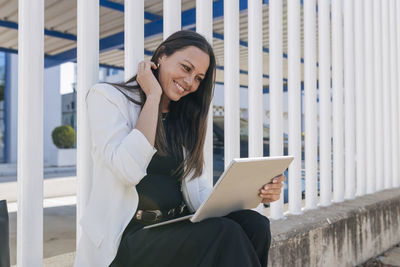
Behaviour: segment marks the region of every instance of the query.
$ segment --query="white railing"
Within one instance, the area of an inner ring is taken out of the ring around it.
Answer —
[[[344,131],[345,139],[345,176],[339,179],[344,179],[344,184],[341,184],[341,187],[337,189],[338,194],[343,190],[345,194],[339,198],[334,200],[337,202],[343,201],[343,197],[347,199],[353,199],[355,196],[355,180],[356,176],[355,157],[355,144],[356,140],[355,133],[355,89],[354,66],[355,57],[354,56],[354,23],[353,19],[354,15],[354,0],[349,1],[344,1],[343,3],[344,13],[343,11],[344,19],[344,54],[343,52],[344,60],[344,66],[338,68],[338,72],[344,71],[344,88],[345,117],[344,115],[345,125]],[[342,16],[338,14],[338,21],[335,22],[339,24]],[[343,98],[338,100],[343,102]],[[334,192],[336,189],[334,185]],[[332,67],[335,67],[334,63]],[[337,0],[336,2],[341,2]]]
[[[18,157],[17,165],[18,185],[17,241],[17,261],[20,266],[42,266],[43,245],[43,172],[43,104],[44,44],[44,0],[20,0],[19,5],[18,15],[19,19],[18,46],[19,53],[18,62]]]
[[[366,122],[366,140],[367,144],[374,144],[375,136],[375,131],[374,127],[376,122],[375,113],[376,106],[374,104],[374,55],[373,46],[374,42],[373,37],[373,17],[372,0],[367,0],[364,4],[364,33],[365,51],[365,55],[371,55],[365,58],[365,84],[366,94],[365,103],[367,108],[365,114],[368,119]],[[376,154],[374,145],[368,145],[366,148],[366,194],[374,193],[376,189],[375,184],[375,170]]]
[[[233,158],[240,157],[240,140],[239,136],[240,128],[239,121],[240,117],[239,112],[239,37],[239,1],[224,1],[224,82],[224,97],[225,101],[224,118],[224,140],[225,144],[229,144],[229,146],[224,146],[225,153],[224,160],[225,167],[230,163]]]
[[[91,149],[91,140],[89,134],[86,110],[85,98],[86,94],[92,85],[98,82],[99,74],[99,0],[78,0],[77,5],[77,72],[77,125],[77,216],[77,244],[79,240],[81,228],[80,229],[79,221],[87,204],[92,183],[92,163],[90,151]]]
[[[289,152],[297,157],[289,169],[289,214],[299,214],[303,209],[312,209],[377,191],[399,186],[399,124],[400,26],[400,4],[398,0],[318,0],[318,9],[316,0],[304,0],[304,64],[300,63],[301,51],[300,0],[293,1],[271,0],[269,4],[269,29],[270,155],[283,155],[283,100],[282,85],[284,69],[283,46],[283,4],[287,4],[288,54]],[[19,0],[19,21],[21,28],[19,32],[19,103],[21,108],[19,118],[19,148],[18,177],[19,185],[18,230],[18,266],[40,266],[42,262],[42,187],[42,142],[31,139],[41,135],[43,110],[36,108],[42,105],[41,99],[43,84],[43,0]],[[87,127],[84,99],[87,90],[98,80],[99,36],[99,0],[78,0],[77,10],[78,30],[78,95],[77,99],[78,121],[78,162],[77,166],[78,186],[77,221],[81,217],[91,185],[90,142]],[[225,145],[225,164],[239,155],[239,8],[238,1],[224,0],[225,116]],[[262,17],[260,1],[250,1],[248,10],[249,52],[249,156],[262,156],[262,118],[260,114],[264,114],[260,93],[263,89],[262,78]],[[126,32],[138,31],[136,35],[126,34],[126,77],[130,77],[135,71],[138,61],[143,58],[142,36],[143,18],[137,19],[136,12],[144,12],[143,0],[125,0]],[[302,66],[304,70],[305,100],[305,151],[306,195],[305,208],[301,201],[301,78]],[[212,1],[197,0],[196,29],[212,41]],[[164,37],[181,28],[180,16],[175,13],[181,9],[181,0],[164,0]],[[211,111],[206,146],[206,160],[212,167],[212,128]],[[278,202],[272,203],[270,217],[274,219],[284,218],[283,198]],[[318,202],[318,168],[320,172],[321,198]],[[318,167],[318,127],[319,127],[320,161]],[[318,104],[320,112],[319,126],[317,117]],[[30,130],[29,135],[23,135],[26,127]],[[317,69],[319,86],[317,90]],[[316,99],[319,92],[319,105]],[[36,134],[31,132],[38,129]],[[140,45],[134,46],[139,41]]]
[[[333,147],[333,201],[338,202],[343,201],[344,197],[345,170],[344,172],[345,163],[344,160],[345,150],[347,156],[347,145],[345,148],[344,137],[344,127],[347,122],[347,111],[345,117],[343,111],[345,108],[343,98],[344,100],[344,90],[343,86],[344,78],[343,72],[344,60],[344,51],[343,46],[347,45],[342,43],[344,39],[343,28],[343,15],[342,10],[343,6],[341,0],[333,0],[331,4],[331,14],[332,18],[331,22],[332,34],[331,38],[332,42],[332,71],[331,75],[332,79],[332,101],[333,135],[332,134]],[[346,131],[350,130],[346,126]]]
[[[269,45],[270,51],[269,55],[270,59],[270,77],[269,81],[270,95],[270,156],[279,156],[283,154],[283,141],[282,108],[283,102],[282,83],[283,73],[282,54],[283,50],[282,45],[282,0],[277,0],[275,1],[270,1],[269,12]],[[271,208],[270,217],[274,219],[279,219],[283,217],[283,199],[282,197],[277,201],[271,204]]]
[[[331,176],[332,170],[331,161],[332,163],[331,155],[332,147],[331,140],[332,136],[331,123],[331,102],[330,83],[331,79],[330,70],[330,50],[331,46],[330,41],[330,9],[329,0],[319,0],[318,3],[319,8],[318,13],[318,17],[319,25],[318,29],[319,41],[319,56],[318,54],[319,62],[319,77],[320,121],[320,169],[321,173],[320,184],[320,206],[329,206],[331,203],[332,193]]]
[[[288,183],[289,212],[292,214],[301,214],[301,201],[302,197],[301,192],[301,171],[302,165],[301,152],[302,148],[301,139],[301,64],[300,60],[301,56],[300,41],[300,24],[301,20],[300,13],[300,1],[288,1],[288,53],[291,57],[288,57],[288,118],[289,128],[288,135],[292,137],[288,141],[288,153],[294,156],[294,159],[288,172],[290,179]]]
[[[384,162],[383,123],[383,95],[382,91],[377,89],[382,87],[382,81],[383,77],[382,68],[382,46],[381,9],[381,5],[380,1],[374,1],[373,4],[373,18],[374,29],[373,34],[374,44],[373,42],[374,50],[374,78],[375,114],[375,147],[376,153],[375,162],[376,170],[375,175],[376,187],[376,191],[382,190],[384,186],[384,180],[382,176],[384,175]]]

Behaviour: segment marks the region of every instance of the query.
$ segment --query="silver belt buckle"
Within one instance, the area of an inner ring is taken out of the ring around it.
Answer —
[[[135,217],[137,220],[141,220],[142,219],[142,215],[143,211],[142,210],[138,210],[136,213]]]
[[[135,219],[139,221],[150,222],[155,222],[162,219],[162,212],[159,210],[137,210],[135,217]]]

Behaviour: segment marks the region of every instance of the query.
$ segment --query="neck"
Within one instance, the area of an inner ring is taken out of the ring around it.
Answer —
[[[160,99],[161,104],[160,109],[161,107],[161,112],[164,113],[170,112],[169,111],[169,109],[170,99],[164,94],[161,95],[161,101]]]

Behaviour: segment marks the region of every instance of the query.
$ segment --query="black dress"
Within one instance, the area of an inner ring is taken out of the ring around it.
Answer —
[[[198,223],[193,223],[187,220],[149,229],[143,229],[144,224],[132,219],[124,231],[116,257],[110,266],[148,267],[159,266],[157,267],[169,266],[174,267],[205,266],[236,266],[240,267],[267,266],[268,252],[270,244],[270,232],[268,219],[258,213],[251,210],[234,212],[224,217],[207,219]],[[148,166],[147,174],[136,187],[139,197],[138,209],[147,210],[161,209],[166,210],[179,206],[184,200],[180,189],[180,181],[171,173],[179,166],[180,160],[170,154],[163,156],[155,154]]]

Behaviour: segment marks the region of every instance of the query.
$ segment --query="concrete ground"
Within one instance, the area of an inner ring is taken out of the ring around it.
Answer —
[[[61,168],[53,167],[45,167],[44,170],[44,223],[43,227],[44,235],[43,239],[44,243],[43,252],[44,259],[75,251],[76,213],[76,171],[74,167],[65,167]],[[0,199],[7,199],[10,225],[10,257],[12,265],[16,264],[16,249],[17,227],[17,187],[16,164],[0,164]]]
[[[398,244],[398,245],[385,252],[380,255],[369,260],[361,265],[357,266],[358,267],[396,267],[400,266],[400,244]]]
[[[69,206],[63,206],[47,208],[44,209],[44,233],[43,242],[44,240],[43,254],[44,258],[48,258],[75,251],[75,246],[76,238],[75,240],[76,224],[76,212],[75,205],[71,205]],[[17,232],[16,229],[17,224],[16,211],[9,214],[10,224],[10,257],[12,265],[16,264],[16,236]]]

